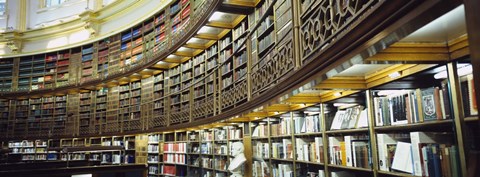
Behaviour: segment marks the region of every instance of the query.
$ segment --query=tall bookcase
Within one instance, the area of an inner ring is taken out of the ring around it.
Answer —
[[[0,62],[0,74],[2,75],[0,78],[0,91],[6,92],[7,91],[11,91],[13,86],[13,79],[11,75],[10,76],[7,74],[13,73],[14,69],[14,59],[5,59]]]

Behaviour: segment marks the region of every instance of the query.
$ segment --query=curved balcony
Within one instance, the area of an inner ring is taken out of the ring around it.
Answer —
[[[196,26],[184,29],[197,29],[186,33],[178,33],[165,45],[173,47],[166,47],[156,52],[147,53],[144,60],[121,69],[116,73],[109,73],[106,78],[99,77],[88,81],[77,80],[72,85],[51,89],[32,91],[27,94],[44,94],[40,101],[43,107],[46,100],[59,98],[52,91],[80,88],[71,93],[58,93],[58,95],[68,95],[65,108],[67,112],[58,116],[29,119],[30,115],[20,115],[25,119],[18,119],[18,113],[3,122],[7,138],[45,136],[62,137],[135,133],[173,130],[213,123],[244,114],[272,101],[281,100],[285,94],[290,95],[297,93],[304,88],[312,87],[328,75],[327,71],[347,61],[362,60],[376,53],[372,51],[364,56],[354,57],[374,48],[381,50],[394,42],[393,37],[404,37],[397,34],[405,24],[417,25],[411,20],[420,17],[426,20],[417,23],[428,23],[427,12],[444,12],[459,4],[442,2],[399,1],[389,2],[373,0],[342,4],[330,1],[305,1],[301,9],[300,4],[294,3],[293,8],[282,9],[282,1],[273,0],[251,5],[244,13],[234,7],[230,11],[220,8],[225,19],[234,19],[231,24],[210,18],[208,23],[206,16],[200,20],[190,19],[197,22]],[[15,111],[26,109],[30,111],[33,99],[39,99],[34,97],[28,99],[19,99],[14,102]],[[247,14],[256,14],[252,10],[263,9],[253,22],[248,24],[248,28],[239,31]],[[290,21],[283,21],[278,13],[296,9],[302,10],[300,14],[294,13]],[[16,97],[27,92],[10,92],[1,96]],[[333,20],[319,21],[334,13]],[[211,0],[207,2],[219,3],[207,7],[219,7],[220,2]],[[204,69],[197,73],[195,68],[204,66]],[[312,101],[304,100],[301,103],[313,103],[319,100]],[[438,6],[442,6],[441,10],[432,10]],[[82,103],[83,98],[91,101]],[[30,128],[31,123],[39,126]],[[83,119],[87,120],[86,125],[82,124]],[[204,9],[204,13],[214,12]],[[61,126],[56,126],[56,122],[61,122]],[[210,64],[213,58],[219,59]],[[158,72],[152,69],[163,69]],[[109,87],[100,89],[95,87]],[[340,11],[334,10],[340,7]]]
[[[0,84],[0,97],[9,97],[11,98],[28,95],[41,95],[56,92],[66,92],[70,89],[91,87],[142,71],[145,68],[151,66],[164,59],[174,51],[189,40],[192,35],[207,21],[209,16],[220,6],[221,0],[205,0],[191,5],[187,4],[189,11],[182,15],[182,22],[173,27],[177,27],[176,31],[166,30],[165,33],[170,32],[164,36],[161,43],[155,43],[154,50],[146,51],[140,51],[144,56],[136,61],[121,66],[121,68],[113,70],[107,74],[94,74],[88,79],[84,79],[76,75],[76,71],[67,68],[68,74],[76,78],[69,77],[68,82],[63,82],[59,83],[55,82],[46,87],[35,87],[23,88],[17,85],[21,82],[22,64],[31,63],[34,65],[38,62],[45,65],[40,69],[46,69],[42,72],[34,73],[35,67],[33,65],[30,76],[47,76],[56,71],[47,71],[50,67],[47,62],[53,60],[72,59],[76,54],[79,55],[87,50],[85,46],[97,46],[101,48],[109,44],[113,37],[118,39],[121,35],[128,33],[132,35],[134,32],[138,36],[144,37],[145,41],[152,39],[157,31],[152,31],[154,23],[152,18],[124,32],[84,46],[76,49],[81,50],[75,53],[75,48],[51,53],[32,56],[27,56],[22,58],[32,58],[24,62],[21,57],[18,64],[13,65],[15,58],[8,58],[2,59],[5,67],[10,67],[17,68],[21,71],[11,71],[13,75],[13,82]],[[155,23],[162,23],[165,21],[174,21],[178,12],[185,9],[173,9],[178,7],[181,1],[174,1],[178,5],[172,5],[159,11],[164,15],[169,16],[161,21],[159,16],[155,16]],[[142,42],[134,45],[137,47],[147,45],[147,42]],[[66,64],[74,65],[74,61]],[[125,45],[120,43],[116,43],[116,45]],[[88,53],[96,53],[96,51],[91,51]],[[149,34],[143,33],[149,30]],[[121,56],[112,56],[115,57],[123,57]],[[40,61],[45,59],[45,62]]]

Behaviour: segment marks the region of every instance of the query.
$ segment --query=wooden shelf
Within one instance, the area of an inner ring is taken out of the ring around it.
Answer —
[[[341,134],[349,134],[364,133],[368,133],[368,128],[360,128],[356,129],[348,129],[336,130],[332,130],[326,131],[327,136],[328,135]]]
[[[359,171],[370,172],[374,172],[372,171],[374,170],[370,169],[355,167],[351,167],[347,166],[337,165],[328,164],[328,167],[340,169],[351,170]]]
[[[389,126],[375,127],[375,131],[379,132],[383,132],[402,131],[415,131],[420,130],[424,131],[426,130],[437,129],[444,130],[449,127],[453,126],[453,121],[451,120],[442,120],[438,121],[429,121],[421,123],[408,124],[400,125],[393,125]]]
[[[406,177],[416,177],[410,174],[397,172],[392,172],[380,171],[379,169],[378,174],[379,174],[383,176],[391,176]]]

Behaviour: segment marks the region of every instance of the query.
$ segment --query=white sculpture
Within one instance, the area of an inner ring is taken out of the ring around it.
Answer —
[[[231,152],[231,154],[234,158],[230,163],[228,170],[233,174],[229,177],[243,177],[243,173],[244,169],[243,168],[244,166],[242,165],[246,162],[246,158],[244,154],[244,147],[242,142],[234,142],[232,145]]]

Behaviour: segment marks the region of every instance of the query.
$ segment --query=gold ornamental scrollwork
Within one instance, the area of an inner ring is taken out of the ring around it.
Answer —
[[[308,8],[303,12],[300,20],[301,22],[301,27],[300,36],[302,50],[301,55],[304,62],[311,54],[322,50],[342,36],[345,31],[349,30],[348,26],[349,26],[372,7],[380,2],[380,0],[323,0],[319,1],[312,1]]]

